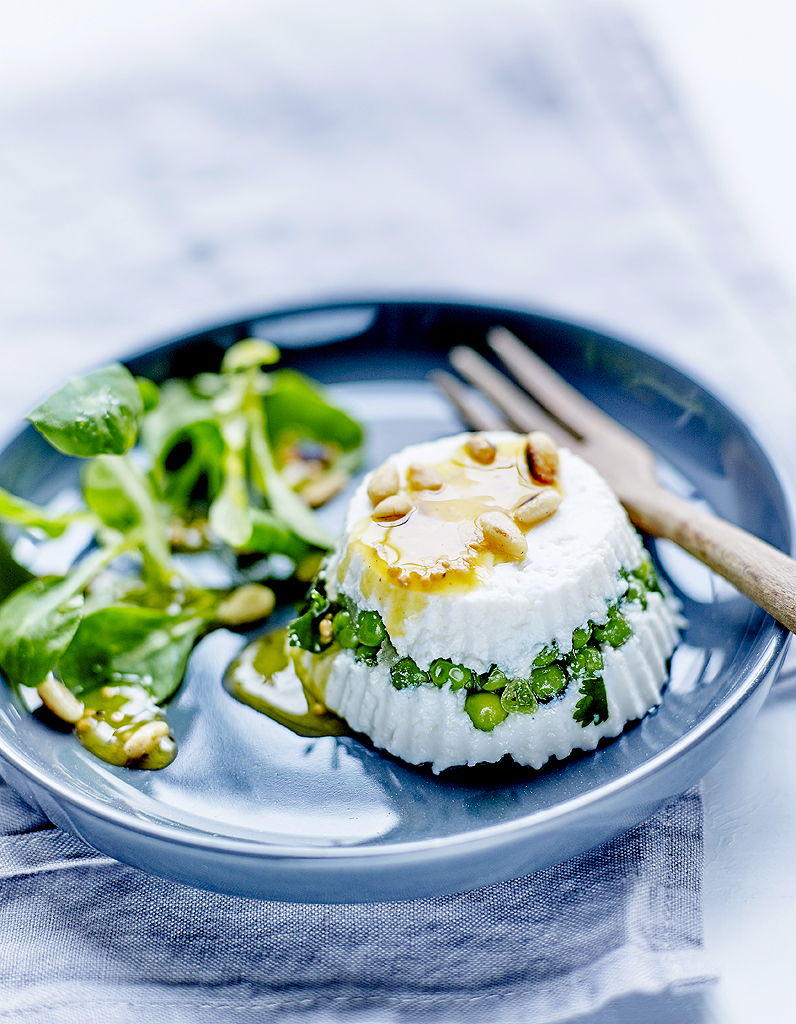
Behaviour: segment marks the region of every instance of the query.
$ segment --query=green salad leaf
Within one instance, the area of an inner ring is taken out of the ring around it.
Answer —
[[[154,382],[147,378],[139,376],[135,378],[139,389],[143,407],[143,411],[145,414],[156,408],[159,403],[160,398],[158,386]]]
[[[234,548],[243,548],[252,535],[251,504],[247,486],[245,456],[247,444],[247,425],[245,417],[239,411],[230,415],[224,416],[221,423],[221,431],[224,444],[224,478],[221,490],[209,509],[209,522],[217,536]]]
[[[0,666],[11,684],[35,687],[42,683],[55,666],[77,630],[81,617],[83,605],[83,594],[73,586],[68,578],[56,577],[46,577],[32,580],[20,588],[0,606]]]
[[[140,524],[141,518],[139,509],[128,493],[120,460],[116,457],[100,456],[85,464],[82,474],[82,487],[84,499],[88,507],[95,511],[104,524],[122,532],[127,532]]]
[[[78,378],[74,378],[31,413],[28,419],[58,451],[71,456],[90,457],[102,454],[123,454],[135,443],[143,410],[143,403],[139,386],[130,372],[118,362]]]
[[[0,532],[0,602],[3,601],[24,584],[35,578],[32,573],[15,559],[6,538]]]
[[[130,606],[110,606],[87,615],[80,623],[71,641],[58,662],[59,675],[67,687],[78,697],[106,685],[134,683],[147,688],[158,704],[171,696],[181,682],[190,652],[204,623],[203,617],[175,616],[153,609]]]
[[[172,380],[159,387],[116,363],[70,381],[28,417],[45,438],[62,453],[87,459],[81,471],[82,508],[58,515],[0,488],[0,520],[30,531],[36,540],[59,537],[73,522],[87,523],[93,533],[88,554],[65,576],[33,577],[14,561],[0,534],[0,565],[5,566],[0,597],[0,668],[12,684],[39,687],[53,672],[56,678],[41,695],[46,704],[61,682],[84,701],[85,713],[74,726],[86,747],[112,763],[161,768],[169,758],[148,758],[165,743],[162,719],[154,733],[125,732],[142,700],[165,702],[180,685],[191,650],[205,632],[227,625],[244,626],[271,613],[275,592],[252,579],[288,581],[284,564],[267,556],[286,555],[288,573],[303,583],[332,540],[307,504],[280,472],[273,444],[309,440],[324,445],[321,458],[298,445],[292,454],[292,479],[298,488],[316,484],[312,500],[322,502],[356,466],[363,435],[358,424],[328,401],[321,388],[290,370],[276,375],[263,371],[279,358],[278,348],[261,339],[248,339],[228,349],[218,373],[201,373],[191,382]],[[192,576],[219,569],[234,583],[221,589],[199,586]],[[115,745],[94,740],[109,722],[127,722]],[[358,656],[374,657],[378,647],[358,642],[349,628]],[[268,432],[266,406],[274,416],[274,438]],[[139,748],[133,740],[139,733],[151,746]],[[112,694],[95,699],[106,685],[116,688]],[[139,433],[144,446],[132,453]],[[284,586],[285,597],[296,588]]]
[[[294,370],[284,369],[270,375],[271,387],[262,399],[268,426],[268,437],[274,451],[280,451],[284,445],[298,438],[311,438],[321,443],[335,445],[343,452],[350,452],[360,448],[363,442],[363,434],[361,426],[345,412],[333,405],[322,388],[316,383]]]
[[[99,485],[88,489],[84,495],[96,503],[95,510],[110,527],[126,531],[137,530],[137,543],[143,556],[146,571],[159,585],[168,581],[177,574],[172,560],[166,532],[166,519],[153,491],[149,477],[143,473],[128,456],[99,456],[93,461],[100,466],[93,480],[89,477],[89,483],[106,485],[104,490]],[[114,514],[113,507],[114,493],[122,504]]]
[[[308,553],[311,546],[270,511],[253,508],[251,512],[252,528],[251,536],[244,546],[245,551],[258,552],[269,554],[277,553],[286,555],[298,564]]]
[[[218,494],[223,484],[225,446],[220,427],[210,401],[196,397],[184,381],[168,381],[161,389],[159,405],[143,420],[142,438],[153,462],[153,475],[159,490],[165,500],[177,511],[190,509],[195,503],[210,503]]]
[[[264,413],[259,405],[251,404],[248,410],[250,425],[250,445],[253,478],[258,487],[266,497],[274,513],[290,526],[294,533],[312,545],[326,549],[332,547],[333,539],[305,503],[287,484],[275,466],[272,454],[265,437]]]
[[[124,550],[125,544],[93,551],[76,565],[66,577],[51,576],[31,580],[12,593],[0,606],[0,665],[10,682],[17,685],[38,686],[52,670],[77,629],[83,610],[83,590],[105,566]]]
[[[276,363],[280,357],[279,349],[272,343],[266,340],[254,338],[248,338],[237,343],[227,350],[222,360],[221,369],[222,373],[229,373],[253,369]]]

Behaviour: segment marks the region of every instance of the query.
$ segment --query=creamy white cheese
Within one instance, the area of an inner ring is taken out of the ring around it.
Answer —
[[[581,695],[577,683],[573,681],[561,697],[541,706],[534,714],[511,713],[489,733],[476,729],[464,709],[466,693],[426,685],[397,691],[391,684],[389,666],[383,662],[372,668],[356,663],[348,650],[335,657],[326,685],[325,703],[355,729],[368,735],[375,745],[413,764],[429,763],[437,773],[451,766],[493,762],[508,754],[519,764],[539,768],[551,757],[564,758],[575,749],[593,750],[601,738],[618,736],[627,722],[640,718],[659,702],[661,688],[667,677],[666,663],[677,641],[676,618],[660,594],[650,594],[646,613],[639,605],[627,606],[625,613],[635,633],[621,648],[603,650],[605,684],[610,717],[603,723],[583,727],[571,717]]]
[[[347,596],[361,609],[378,611],[386,623],[398,657],[411,657],[423,670],[440,657],[482,673],[497,665],[509,676],[528,677],[534,659],[541,649],[554,641],[563,655],[571,649],[573,631],[590,621],[605,622],[607,606],[627,589],[619,570],[636,568],[644,557],[644,547],[613,492],[592,467],[568,450],[561,450],[559,478],[564,497],[556,513],[527,532],[528,551],[523,561],[496,563],[485,578],[469,589],[432,588],[406,603],[406,590],[396,583],[361,592],[366,560],[350,538],[372,510],[365,479],[351,502],[341,538],[326,571],[329,597]],[[382,651],[375,667],[356,662],[350,650],[336,654],[325,683],[324,703],[380,747],[411,763],[430,763],[435,773],[451,766],[496,761],[508,753],[518,763],[538,768],[552,756],[564,758],[576,748],[593,750],[601,738],[617,736],[627,722],[640,718],[657,703],[667,676],[667,662],[677,642],[679,619],[676,603],[653,591],[645,611],[638,602],[623,605],[622,610],[634,633],[620,648],[603,647],[604,679],[609,711],[608,720],[583,727],[572,715],[581,695],[577,681],[571,681],[564,694],[530,714],[512,712],[489,732],[477,729],[464,709],[466,692],[426,685],[396,690],[390,680],[391,651]],[[411,463],[442,463],[462,447],[467,434],[407,448],[391,459],[403,479]],[[517,435],[495,432],[487,435],[494,444],[509,441]]]
[[[365,564],[357,550],[345,565],[349,539],[357,524],[372,513],[366,477],[351,500],[342,533],[327,570],[327,589],[331,598],[346,594],[359,608],[378,611],[388,626],[392,643],[400,656],[410,656],[424,670],[440,656],[483,673],[496,663],[509,675],[523,675],[543,646],[555,640],[562,652],[570,651],[572,632],[590,619],[604,622],[606,602],[616,599],[625,589],[618,570],[638,567],[644,555],[643,545],[611,489],[590,465],[566,449],[560,451],[560,477],[565,497],[556,513],[527,532],[528,552],[522,562],[497,563],[486,580],[464,593],[456,589],[431,591],[401,621],[399,630],[390,627],[393,602],[404,601],[403,588],[397,585],[380,594],[363,595],[361,586]],[[411,463],[437,463],[453,456],[469,435],[463,434],[407,448],[390,459],[403,476]],[[496,444],[518,436],[507,432],[492,432],[485,435]]]

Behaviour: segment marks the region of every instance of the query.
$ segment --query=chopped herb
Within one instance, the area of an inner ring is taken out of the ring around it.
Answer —
[[[430,680],[429,674],[418,667],[412,658],[406,657],[396,662],[391,669],[391,679],[393,687],[398,690],[419,686]]]
[[[572,718],[583,727],[593,724],[597,725],[608,720],[609,714],[605,685],[602,677],[592,677],[584,680],[579,691],[584,696],[577,702]]]
[[[533,662],[534,667],[544,667],[554,662],[560,655],[557,647],[554,643],[542,649]]]

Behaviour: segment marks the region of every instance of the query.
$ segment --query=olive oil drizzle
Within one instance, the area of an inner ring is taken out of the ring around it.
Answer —
[[[344,722],[324,706],[318,694],[323,687],[318,685],[324,674],[325,663],[337,652],[336,645],[329,654],[318,656],[287,646],[287,629],[264,635],[246,646],[224,675],[224,687],[233,697],[303,737],[313,737],[351,735],[351,731]]]
[[[156,770],[164,768],[174,760],[177,752],[177,745],[170,731],[156,739],[141,756],[132,756],[124,747],[139,729],[153,723],[164,723],[168,725],[163,709],[156,704],[150,692],[143,686],[132,683],[107,685],[81,696],[86,711],[75,727],[75,732],[82,745],[95,756],[108,763],[122,767]]]

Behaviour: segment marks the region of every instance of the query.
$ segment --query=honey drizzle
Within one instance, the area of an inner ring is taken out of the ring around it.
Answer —
[[[510,514],[522,502],[545,486],[531,477],[525,454],[525,437],[498,444],[495,462],[485,466],[473,460],[462,446],[450,459],[432,465],[444,482],[440,490],[409,491],[416,507],[408,518],[396,524],[377,523],[369,516],[361,520],[353,529],[337,574],[341,584],[356,553],[361,558],[363,566],[360,587],[363,597],[378,602],[390,636],[402,635],[404,621],[421,613],[428,593],[441,591],[466,592],[487,578],[496,562],[508,560],[483,546],[481,532],[476,522],[479,515],[489,510],[502,510]]]

